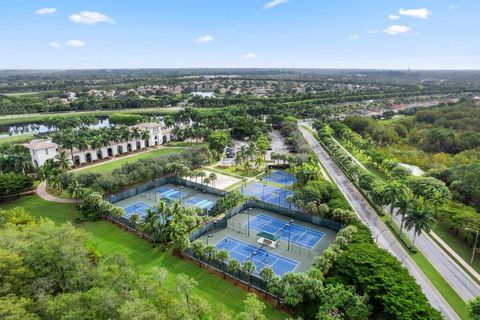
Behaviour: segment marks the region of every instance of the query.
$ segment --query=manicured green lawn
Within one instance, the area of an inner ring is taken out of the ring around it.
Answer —
[[[31,134],[23,134],[21,135],[10,136],[4,137],[0,137],[0,143],[24,143],[29,141],[33,139],[35,135]]]
[[[195,292],[209,302],[214,309],[225,308],[234,316],[243,310],[243,303],[247,293],[241,289],[208,272],[203,268],[199,268],[196,264],[176,257],[169,252],[162,252],[158,247],[153,249],[150,243],[106,221],[90,222],[79,225],[87,231],[90,237],[89,242],[94,245],[103,256],[113,253],[122,253],[129,257],[140,272],[148,272],[153,265],[168,269],[170,276],[167,283],[172,286],[176,285],[174,275],[182,273],[187,274],[198,282]],[[24,206],[31,215],[50,218],[57,223],[62,223],[74,220],[77,210],[75,206],[70,204],[60,204],[45,201],[36,196],[26,196],[11,202],[0,203],[0,210],[17,206]],[[287,315],[274,309],[271,305],[267,305],[265,313],[267,319],[286,319]]]
[[[113,161],[110,161],[100,165],[82,168],[81,170],[75,172],[83,173],[87,172],[104,174],[122,166],[124,164],[129,162],[133,162],[140,159],[152,158],[172,154],[176,154],[185,151],[185,148],[179,147],[173,148],[164,148],[152,151],[147,152],[143,152],[131,157],[125,158],[117,158]]]

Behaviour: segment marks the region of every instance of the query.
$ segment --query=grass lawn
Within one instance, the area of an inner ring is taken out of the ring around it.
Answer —
[[[133,235],[106,221],[84,223],[79,225],[89,233],[89,243],[94,245],[103,256],[113,253],[122,253],[129,257],[139,272],[148,272],[152,266],[159,266],[168,270],[170,275],[167,285],[176,286],[174,275],[181,273],[187,274],[200,284],[193,290],[200,296],[207,300],[214,309],[225,308],[234,316],[243,310],[243,303],[247,293],[243,290],[206,271],[206,270],[191,262],[177,258],[169,252],[162,252],[158,247],[153,249],[150,243],[138,237]],[[71,204],[60,204],[45,201],[36,196],[26,196],[11,202],[0,203],[0,209],[4,209],[19,206],[25,207],[31,215],[47,217],[59,224],[73,220],[76,215],[76,207]],[[267,319],[283,319],[288,318],[286,314],[278,311],[268,304],[265,313]]]
[[[178,141],[169,141],[171,142],[167,142],[164,146],[169,147],[185,147],[200,146],[205,145],[205,143],[197,142]]]
[[[8,136],[4,137],[0,137],[0,143],[24,143],[29,141],[33,139],[35,135],[31,134],[21,134],[23,135]]]
[[[242,167],[238,166],[225,166],[225,167],[218,165],[220,166],[215,166],[214,168],[221,171],[225,174],[226,173],[230,173],[237,176],[248,177],[254,177],[262,173],[264,169],[256,169],[252,168],[247,170]]]
[[[27,123],[28,122],[43,121],[47,118],[53,116],[69,117],[90,115],[95,116],[107,116],[116,113],[141,114],[154,115],[162,115],[175,113],[184,108],[180,107],[158,107],[156,108],[145,108],[123,109],[108,110],[86,111],[77,111],[53,113],[22,114],[0,116],[0,125],[5,124]],[[200,108],[197,112],[208,112],[212,110],[219,110],[222,108]]]
[[[82,173],[87,172],[104,174],[120,167],[124,164],[129,162],[133,162],[140,159],[152,158],[165,155],[181,153],[187,149],[176,146],[175,148],[163,148],[156,150],[147,152],[143,152],[133,156],[126,158],[116,158],[112,161],[106,162],[102,164],[95,166],[87,166],[76,171]]]

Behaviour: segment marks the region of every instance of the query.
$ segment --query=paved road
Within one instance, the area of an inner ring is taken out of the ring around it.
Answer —
[[[306,130],[300,127],[301,131],[323,165],[331,176],[350,204],[362,221],[371,231],[380,246],[386,249],[394,255],[406,267],[410,274],[414,277],[433,307],[439,310],[446,319],[460,319],[423,273],[404,250],[390,231],[378,217],[376,213],[351,182],[343,173],[315,138]]]
[[[427,257],[437,270],[450,284],[465,301],[472,299],[480,295],[480,286],[441,248],[427,235],[422,233],[421,235],[416,237],[415,244],[420,251]],[[400,226],[401,217],[402,216],[394,214],[394,219]],[[413,240],[413,229],[410,231],[405,230],[408,236]]]

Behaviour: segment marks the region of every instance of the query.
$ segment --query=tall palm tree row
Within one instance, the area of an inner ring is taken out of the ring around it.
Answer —
[[[109,145],[113,142],[117,143],[130,141],[138,139],[146,140],[150,137],[148,131],[142,130],[137,127],[130,128],[124,125],[107,128],[91,129],[90,128],[74,129],[68,129],[52,133],[53,141],[59,144],[64,148],[70,150],[70,156],[73,157],[73,151],[76,147],[79,150],[86,150],[90,148],[96,150]]]

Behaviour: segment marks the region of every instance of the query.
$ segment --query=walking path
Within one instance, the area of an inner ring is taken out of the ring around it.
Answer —
[[[424,293],[434,308],[440,311],[446,319],[459,319],[458,316],[421,270],[411,258],[391,232],[379,218],[374,210],[331,158],[316,139],[305,128],[299,127],[302,133],[333,180],[364,224],[369,228],[380,246],[386,249],[394,255],[407,269],[421,287]]]
[[[41,198],[47,201],[59,203],[68,203],[72,204],[74,203],[78,203],[78,201],[74,199],[68,199],[56,197],[49,194],[46,189],[47,189],[47,185],[45,181],[42,181],[38,186],[36,190],[36,194]]]

